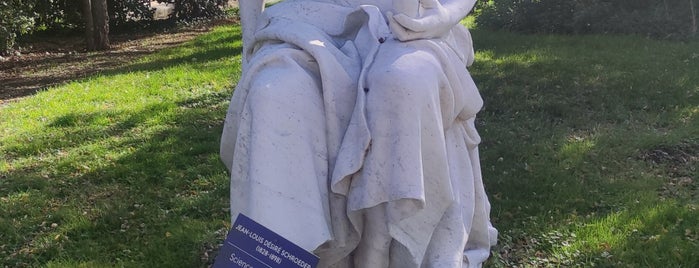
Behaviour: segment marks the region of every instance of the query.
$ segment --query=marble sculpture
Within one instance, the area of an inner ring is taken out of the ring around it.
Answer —
[[[469,31],[459,23],[474,6],[475,0],[288,0],[264,9],[262,0],[240,0],[243,30],[243,72],[232,98],[221,139],[221,157],[231,174],[231,217],[243,213],[320,257],[320,267],[480,267],[488,257],[498,235],[489,218],[490,205],[483,186],[477,145],[481,142],[473,121],[484,103],[467,69],[474,57]]]

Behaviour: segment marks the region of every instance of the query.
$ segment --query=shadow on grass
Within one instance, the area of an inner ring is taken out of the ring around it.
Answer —
[[[16,160],[35,159],[38,164],[13,170],[6,174],[0,183],[0,194],[3,198],[2,216],[0,231],[1,250],[8,254],[0,261],[4,266],[15,267],[33,266],[50,262],[70,263],[87,261],[104,264],[151,267],[195,267],[211,261],[203,252],[212,251],[201,247],[208,245],[212,247],[224,237],[228,220],[228,180],[225,170],[218,157],[218,142],[230,92],[217,92],[181,100],[174,106],[152,105],[140,110],[102,112],[87,114],[70,114],[56,118],[44,133],[38,133],[31,143],[12,146],[8,150]],[[148,121],[159,118],[157,125]]]
[[[104,73],[104,75],[114,75],[127,72],[146,71],[155,71],[182,64],[192,64],[207,65],[204,63],[220,60],[226,58],[231,58],[240,55],[242,48],[241,37],[240,32],[223,38],[209,39],[200,38],[183,46],[177,48],[160,55],[157,60],[149,60],[128,65]],[[238,43],[234,47],[229,44]]]
[[[486,108],[480,113],[479,128],[484,141],[481,145],[482,167],[493,207],[493,222],[501,230],[500,245],[495,249],[496,260],[491,260],[489,267],[531,266],[535,267],[608,265],[613,266],[690,266],[697,261],[691,252],[699,251],[699,243],[687,240],[683,233],[693,234],[698,231],[688,221],[696,222],[696,179],[679,189],[690,198],[664,197],[658,193],[672,181],[672,170],[655,166],[641,159],[644,152],[680,144],[699,145],[699,105],[699,78],[689,75],[699,71],[695,44],[688,44],[651,41],[635,37],[575,36],[537,36],[473,31],[477,58],[470,70],[483,95]],[[667,230],[670,235],[653,240],[642,239],[659,230]]]
[[[9,142],[1,147],[4,159],[10,163],[9,170],[0,175],[0,215],[0,266],[23,267],[42,265],[74,266],[87,265],[162,267],[195,267],[210,264],[217,246],[228,229],[228,176],[218,157],[218,144],[230,91],[208,90],[205,85],[202,90],[184,90],[185,97],[153,103],[139,108],[103,109],[97,112],[70,112],[50,118],[43,128],[2,138]],[[226,59],[234,60],[240,51],[238,26],[218,29],[177,48],[166,50],[135,63],[100,73],[99,76],[114,76],[132,72],[167,71],[175,65],[191,64],[185,69],[203,72],[235,67],[233,63],[221,62]],[[188,79],[177,73],[177,79]]]
[[[683,143],[697,144],[699,120],[697,109],[699,90],[694,72],[699,68],[694,60],[679,68],[675,64],[693,56],[692,47],[660,42],[637,44],[641,40],[594,37],[547,37],[474,32],[479,57],[471,70],[487,102],[478,124],[484,141],[481,148],[484,175],[493,206],[493,221],[501,232],[501,243],[496,250],[500,266],[648,266],[652,259],[663,260],[667,266],[692,264],[697,259],[687,252],[697,252],[696,234],[696,195],[683,200],[672,196],[662,199],[657,195],[670,171],[647,163],[642,157],[647,152]],[[0,251],[9,252],[3,264],[11,267],[38,265],[48,262],[73,263],[85,260],[122,266],[199,266],[208,261],[201,256],[202,246],[211,245],[225,233],[228,180],[216,154],[228,93],[210,93],[166,104],[156,104],[135,110],[63,115],[50,122],[45,132],[18,140],[27,141],[5,149],[19,166],[0,180],[4,218],[0,218]],[[217,68],[207,64],[221,59],[224,53],[239,52],[239,48],[213,48],[210,56],[199,55],[194,44],[171,52],[172,57],[139,63],[115,72],[154,71],[175,64],[194,62],[201,68]],[[661,51],[651,56],[643,51]]]

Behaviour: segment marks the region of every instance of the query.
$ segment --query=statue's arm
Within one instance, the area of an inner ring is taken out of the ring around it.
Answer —
[[[471,10],[475,4],[475,0],[419,0],[422,11],[418,17],[414,17],[409,14],[389,14],[389,26],[391,26],[392,31],[400,41],[406,41],[418,39],[427,39],[443,37],[452,27],[460,22]]]
[[[251,46],[254,38],[254,33],[257,27],[256,23],[258,18],[264,9],[264,0],[239,0],[239,13],[241,18],[241,22],[243,45],[243,66],[246,66],[247,64],[246,52],[249,46]]]

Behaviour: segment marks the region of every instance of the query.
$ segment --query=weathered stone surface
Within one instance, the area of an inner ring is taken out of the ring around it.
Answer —
[[[476,113],[482,108],[482,100],[466,67],[474,60],[470,33],[457,22],[473,7],[473,1],[394,1],[287,0],[250,19],[243,18],[244,28],[255,32],[246,36],[244,72],[232,99],[221,140],[221,157],[231,172],[231,211],[234,218],[241,212],[321,257],[321,267],[477,267],[486,260],[497,235],[489,220],[490,207],[482,182],[477,146],[480,140],[474,124]]]

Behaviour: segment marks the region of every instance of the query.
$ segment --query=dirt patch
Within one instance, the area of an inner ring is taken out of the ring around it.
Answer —
[[[179,29],[168,32],[112,35],[110,39],[112,46],[111,50],[98,52],[85,52],[84,42],[81,36],[56,36],[36,38],[26,44],[22,44],[24,48],[19,55],[14,55],[0,59],[0,105],[31,95],[56,85],[62,84],[98,73],[115,69],[146,55],[154,53],[165,48],[173,47],[193,39],[197,36],[207,32],[214,26],[219,25],[236,23],[230,19],[224,19],[192,27]]]
[[[663,184],[658,191],[661,198],[672,198],[695,199],[699,193],[696,175],[699,167],[699,144],[690,142],[683,142],[678,144],[669,146],[660,146],[642,153],[641,158],[656,167],[664,169],[666,175],[658,175],[663,180]]]
[[[696,164],[699,164],[699,144],[690,142],[683,142],[675,145],[665,146],[660,146],[642,153],[641,158],[654,165],[659,166],[664,166],[668,168],[672,177],[679,177],[688,176],[696,170]]]

